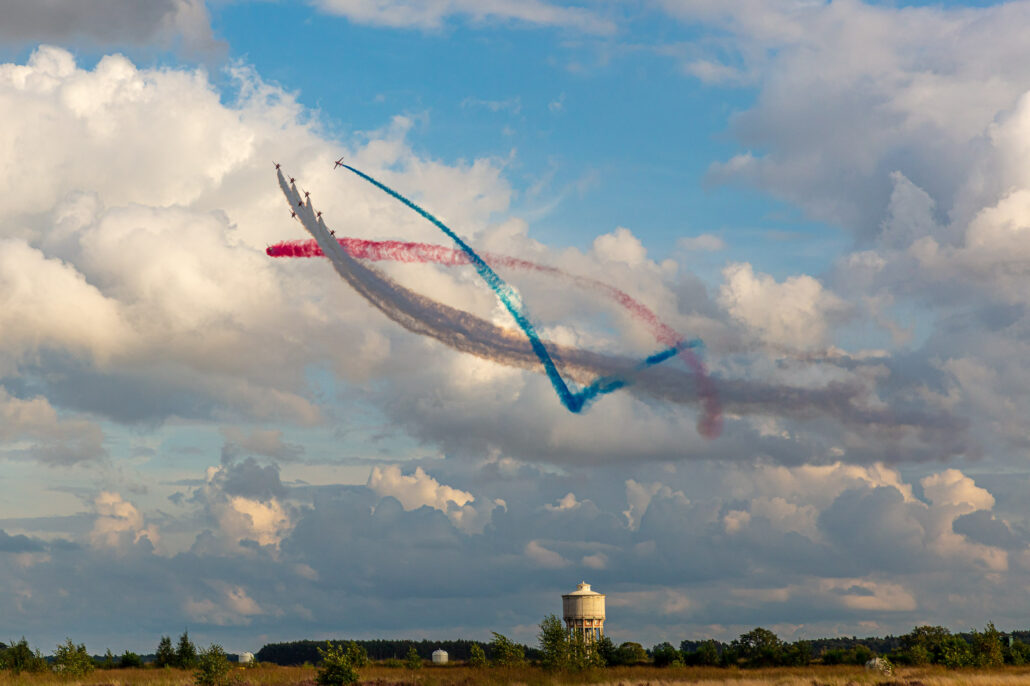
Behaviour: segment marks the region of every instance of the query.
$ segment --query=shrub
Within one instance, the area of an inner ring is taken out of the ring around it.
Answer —
[[[405,666],[411,670],[417,670],[422,668],[422,659],[414,646],[410,646],[405,658]]]
[[[472,667],[485,667],[487,664],[486,656],[485,652],[481,646],[477,644],[473,644],[470,649],[469,664]]]
[[[95,665],[84,644],[76,646],[69,637],[64,644],[59,644],[54,655],[54,670],[71,676],[80,677],[93,672]]]
[[[348,654],[350,649],[345,651],[343,647],[338,645],[334,646],[327,641],[325,650],[318,648],[318,652],[322,659],[321,664],[316,677],[316,681],[319,686],[343,686],[357,682],[358,674],[354,667]]]
[[[493,660],[496,665],[505,667],[521,665],[525,660],[523,648],[506,637],[496,632],[493,632],[494,639],[491,644],[491,651],[493,655]]]
[[[352,640],[347,645],[347,656],[352,666],[356,668],[360,668],[366,666],[369,661],[368,653],[365,647]]]
[[[137,654],[129,651],[125,651],[122,656],[120,656],[118,663],[118,668],[139,668],[143,667],[143,662],[141,657]]]
[[[232,667],[222,647],[217,644],[212,644],[208,649],[200,651],[195,661],[194,683],[198,686],[230,686],[234,681],[232,674]]]

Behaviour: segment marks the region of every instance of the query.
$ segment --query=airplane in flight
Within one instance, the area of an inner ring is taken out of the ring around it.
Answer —
[[[318,219],[321,219],[322,213],[322,211],[318,211],[317,213],[316,211],[316,215]]]
[[[304,195],[306,199],[311,200],[309,199],[310,193],[306,191],[305,192],[304,190]]]
[[[290,215],[291,213],[291,218],[296,218],[297,216],[296,212],[292,210],[291,209]]]
[[[295,179],[292,177],[290,177],[289,180],[291,184],[293,184],[295,183]]]
[[[330,230],[330,234],[335,237],[335,230]]]
[[[273,162],[274,166],[275,164],[275,168],[277,171],[279,170],[281,166],[280,163]]]
[[[344,158],[345,157],[341,156],[342,157],[335,161],[334,168],[335,170],[335,168],[343,166],[343,162]]]

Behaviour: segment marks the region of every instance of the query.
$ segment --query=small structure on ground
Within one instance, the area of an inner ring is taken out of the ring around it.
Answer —
[[[238,657],[238,662],[241,664],[250,664],[254,662],[255,658],[253,653],[249,652],[241,652]]]
[[[563,617],[567,628],[570,633],[581,633],[588,643],[600,640],[604,635],[605,607],[605,595],[591,590],[590,584],[584,581],[579,583],[576,591],[563,595]]]
[[[449,658],[448,654],[444,649],[438,649],[432,652],[432,663],[436,665],[441,665],[447,663]]]
[[[893,675],[893,666],[889,660],[881,657],[876,657],[865,663],[865,669],[869,671],[875,671],[888,676]]]

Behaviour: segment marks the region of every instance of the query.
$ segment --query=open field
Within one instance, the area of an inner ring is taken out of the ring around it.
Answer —
[[[757,670],[730,670],[711,668],[660,669],[651,667],[621,667],[574,675],[552,674],[534,667],[511,669],[475,669],[462,666],[430,667],[415,671],[373,665],[360,670],[362,684],[373,686],[472,686],[480,684],[495,686],[523,684],[529,686],[595,684],[599,686],[673,686],[681,684],[695,686],[861,686],[1013,686],[1030,683],[1030,667],[1011,667],[993,670],[948,670],[936,667],[918,668],[903,668],[892,678],[870,673],[859,667],[834,667],[780,668]],[[86,677],[74,679],[48,673],[15,675],[0,671],[0,686],[193,686],[192,672],[172,669],[125,669],[121,670],[98,670]],[[235,671],[240,686],[314,686],[315,668],[309,667],[258,666]]]

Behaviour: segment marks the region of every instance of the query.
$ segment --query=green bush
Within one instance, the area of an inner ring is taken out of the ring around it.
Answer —
[[[414,646],[410,646],[405,658],[405,666],[411,670],[417,670],[423,668],[422,659]]]
[[[352,666],[359,668],[366,666],[369,661],[368,653],[365,647],[352,640],[347,645],[347,656]]]
[[[473,644],[470,649],[469,664],[472,667],[485,667],[487,664],[486,656],[485,652],[481,646],[477,644]]]
[[[137,654],[129,651],[125,651],[122,656],[120,656],[118,663],[118,668],[139,668],[143,667],[143,662],[141,657]]]
[[[334,646],[327,641],[325,650],[318,648],[318,652],[321,657],[321,664],[316,676],[316,681],[319,686],[343,686],[357,682],[358,674],[353,665],[349,656],[349,651],[338,645]]]
[[[93,660],[83,644],[76,646],[69,637],[65,643],[58,645],[54,657],[54,671],[77,677],[85,676],[93,671],[95,666]]]
[[[506,637],[496,632],[492,632],[495,639],[490,643],[494,663],[498,666],[507,667],[518,666],[523,664],[525,660],[523,648]]]
[[[212,644],[208,649],[200,651],[195,661],[194,683],[198,686],[229,686],[234,683],[232,672],[232,667],[222,647],[217,644]]]

